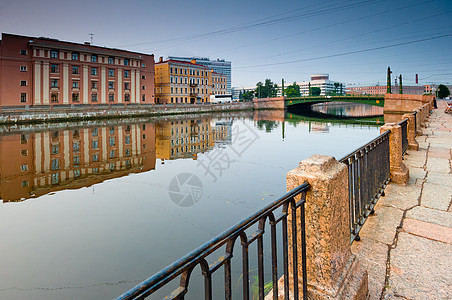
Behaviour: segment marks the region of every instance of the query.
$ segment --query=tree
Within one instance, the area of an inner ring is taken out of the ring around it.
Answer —
[[[438,87],[438,89],[437,94],[438,98],[443,99],[449,96],[450,95],[450,91],[446,85],[440,84]]]
[[[334,88],[335,86],[334,93],[335,94],[337,94],[339,85],[341,85],[337,82],[334,82]]]
[[[254,91],[248,91],[244,93],[243,93],[242,97],[244,101],[251,101],[254,97]]]
[[[295,81],[293,84],[288,86],[285,90],[285,93],[287,97],[299,97],[301,96],[299,84],[298,86]]]
[[[239,100],[243,100],[243,93],[241,89],[239,92]]]
[[[258,82],[256,85],[257,87],[255,91],[256,96],[260,98],[263,98],[276,97],[277,93],[277,84],[273,83],[270,79],[266,79],[264,85],[262,82]]]
[[[320,96],[321,91],[320,87],[311,87],[311,95],[314,96]]]

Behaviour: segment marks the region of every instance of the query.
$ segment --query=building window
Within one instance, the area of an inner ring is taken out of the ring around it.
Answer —
[[[78,89],[79,87],[79,81],[73,81],[72,84],[72,88],[74,89]]]
[[[72,69],[72,74],[79,74],[79,67],[77,66],[73,66]]]
[[[91,84],[92,89],[97,89],[98,83],[97,81],[92,81]]]
[[[146,95],[144,94],[142,94],[142,101],[146,101]]]
[[[77,53],[72,53],[72,60],[79,60],[79,54]]]
[[[125,149],[125,156],[130,156],[130,149]]]
[[[130,78],[130,71],[129,70],[125,70],[124,73],[124,78]]]
[[[24,156],[28,156],[28,150],[21,150],[21,155]]]
[[[27,100],[27,93],[21,93],[20,100],[20,102],[26,102]]]
[[[98,141],[97,140],[93,140],[92,143],[92,149],[97,149],[98,147]]]
[[[99,173],[99,169],[97,168],[93,168],[92,171],[94,173]]]
[[[73,93],[72,96],[72,101],[74,102],[78,102],[79,100],[79,93]]]
[[[92,136],[98,136],[98,128],[94,128],[92,131]]]
[[[73,152],[79,152],[80,148],[80,144],[78,142],[74,142],[73,145]]]
[[[170,73],[173,73],[173,68],[171,66],[170,71]]]
[[[109,157],[112,158],[116,157],[115,156],[115,150],[111,150],[110,153]]]
[[[131,136],[127,135],[125,137],[125,144],[128,145],[130,144],[130,137]]]
[[[112,102],[114,101],[114,94],[109,94],[109,101]]]
[[[147,76],[143,75],[141,77],[143,80],[147,78],[145,77]]]
[[[20,71],[23,72],[27,71],[27,66],[20,66]]]
[[[124,96],[124,100],[125,102],[129,102],[130,100],[130,94],[125,94]]]
[[[51,102],[58,102],[58,94],[56,93],[52,93],[51,96]]]
[[[91,62],[97,62],[98,60],[98,56],[96,55],[91,55]]]
[[[171,93],[173,93],[173,87],[171,87]]]
[[[98,155],[97,154],[93,154],[92,156],[92,160],[93,162],[97,162],[98,160]]]
[[[142,62],[141,67],[145,68],[143,67],[146,67],[146,65],[147,64],[143,63]]]
[[[58,58],[58,51],[56,50],[51,50],[50,53],[50,58]]]
[[[57,158],[55,159],[53,159],[52,162],[51,169],[54,170],[58,170],[60,168],[59,165],[59,159]]]
[[[130,90],[130,83],[129,82],[125,82],[124,84],[125,88],[125,90]]]
[[[129,59],[124,59],[124,65],[127,65],[125,66],[129,65]]]
[[[51,64],[51,73],[59,73],[59,65],[57,64]]]
[[[91,94],[91,101],[93,102],[97,102],[97,94]]]
[[[59,154],[59,145],[52,145],[51,152],[53,154]]]
[[[114,70],[113,69],[109,69],[108,72],[108,76],[110,77],[114,77]]]
[[[50,83],[52,84],[50,86],[53,88],[58,88],[59,86],[59,80],[57,79],[52,79]]]
[[[108,84],[108,88],[110,89],[114,89],[114,82],[109,81]]]
[[[114,57],[109,57],[108,60],[109,65],[110,64],[114,64]]]
[[[22,187],[28,187],[29,186],[29,182],[27,181],[22,181]]]
[[[142,86],[142,90],[145,90],[147,88],[144,86]]]
[[[74,165],[78,165],[80,162],[79,156],[75,156],[74,155],[73,160]]]
[[[27,86],[27,81],[20,81],[20,86]]]
[[[97,70],[97,68],[91,68],[91,75],[95,75],[94,76],[98,75]]]
[[[74,177],[79,177],[80,175],[80,171],[81,170],[77,169],[75,170],[74,171]]]
[[[109,141],[109,145],[111,146],[115,146],[115,137],[113,136],[114,137],[110,137]]]

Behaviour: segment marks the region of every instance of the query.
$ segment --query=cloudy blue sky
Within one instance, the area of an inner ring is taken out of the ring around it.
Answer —
[[[150,0],[111,1],[81,0],[75,1],[53,0],[0,0],[0,31],[22,35],[51,37],[74,42],[89,41],[89,33],[94,33],[94,44],[154,54],[157,60],[159,56],[178,55],[211,57],[211,59],[222,58],[232,61],[232,86],[250,86],[267,78],[279,83],[283,77],[288,82],[307,80],[312,73],[329,73],[332,80],[358,85],[385,84],[386,68],[390,65],[395,75],[402,74],[406,85],[414,84],[415,73],[419,73],[420,83],[452,83],[452,0],[336,0],[262,1],[231,0],[227,1],[185,0],[158,1]]]

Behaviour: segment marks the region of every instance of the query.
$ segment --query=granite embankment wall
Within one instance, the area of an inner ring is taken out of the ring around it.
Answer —
[[[173,105],[141,105],[137,106],[127,105],[128,106],[120,105],[121,106],[110,105],[86,106],[82,105],[50,107],[50,106],[45,107],[41,106],[37,107],[5,107],[0,110],[0,124],[17,124],[32,123],[73,121],[103,119],[110,119],[134,117],[146,117],[172,115],[208,113],[217,112],[253,110],[254,106],[253,102],[242,102],[240,103],[214,104],[204,105],[179,104]]]

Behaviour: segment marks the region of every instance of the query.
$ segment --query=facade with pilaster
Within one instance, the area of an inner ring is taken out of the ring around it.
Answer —
[[[74,105],[83,104],[87,105],[129,103],[133,104],[144,103],[150,104],[154,102],[154,56],[140,53],[91,45],[89,43],[81,44],[61,41],[54,39],[22,36],[3,33],[0,43],[0,106],[29,105]]]

